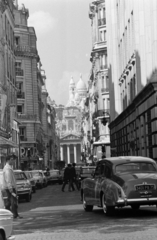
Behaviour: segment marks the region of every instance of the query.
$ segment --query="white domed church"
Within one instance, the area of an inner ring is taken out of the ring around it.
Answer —
[[[61,104],[61,107],[55,107],[56,111],[57,119],[56,117],[57,123],[57,127],[58,133],[60,136],[60,159],[65,161],[67,164],[75,162],[75,163],[80,162],[81,156],[81,152],[82,146],[81,148],[82,136],[81,130],[82,112],[82,108],[83,104],[81,103],[86,100],[85,99],[87,94],[87,90],[86,85],[82,79],[82,77],[80,74],[80,78],[76,85],[72,77],[71,77],[69,85],[69,97],[67,105],[64,108]]]

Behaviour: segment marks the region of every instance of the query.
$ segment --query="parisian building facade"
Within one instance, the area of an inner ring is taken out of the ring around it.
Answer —
[[[0,0],[0,20],[1,18],[0,25],[0,166],[3,167],[6,155],[10,152],[18,156],[19,150],[19,144],[18,146],[19,138],[19,123],[17,119],[16,110],[16,104],[17,98],[16,100],[17,91],[16,86],[15,67],[14,69],[15,64],[14,43],[14,5],[12,1],[8,1]],[[17,168],[19,163],[17,158],[16,164]]]
[[[29,12],[23,4],[20,8],[17,1],[8,0],[6,1],[0,0],[0,12],[3,22],[0,22],[0,71],[0,109],[1,113],[0,126],[0,152],[1,168],[4,164],[6,155],[13,152],[17,160],[16,168],[29,169],[42,169],[46,167],[53,168],[55,162],[59,156],[58,152],[59,144],[58,138],[55,127],[55,110],[52,105],[52,101],[48,95],[45,82],[46,78],[45,72],[43,69],[37,49],[37,40],[35,30],[33,27],[29,27],[27,23]]]
[[[85,154],[88,158],[91,155],[96,155],[99,157],[106,156],[110,156],[110,134],[108,125],[110,120],[110,104],[109,89],[108,66],[108,60],[107,43],[106,16],[106,6],[104,0],[99,0],[91,2],[89,9],[89,18],[91,19],[92,41],[92,47],[91,56],[90,60],[92,64],[90,75],[88,83],[88,92],[85,104],[84,112],[83,125],[84,136],[85,148]],[[102,154],[101,150],[103,144],[105,150]]]
[[[156,108],[157,104],[156,100],[157,90],[157,42],[157,21],[155,20],[157,15],[157,1],[151,1],[114,1],[106,0],[107,39],[108,61],[108,72],[110,87],[110,101],[112,107],[110,113],[111,121],[110,125],[111,137],[111,145],[113,149],[117,149],[111,154],[116,156],[125,155],[138,155],[150,157],[157,160],[157,135],[156,131],[157,125],[157,113]]]

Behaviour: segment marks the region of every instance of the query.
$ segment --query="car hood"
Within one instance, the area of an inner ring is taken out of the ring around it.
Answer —
[[[17,180],[16,183],[18,185],[26,184],[28,182],[25,180]]]
[[[121,174],[120,177],[122,179],[125,181],[135,180],[142,179],[153,179],[157,180],[157,173],[128,173],[124,174]]]

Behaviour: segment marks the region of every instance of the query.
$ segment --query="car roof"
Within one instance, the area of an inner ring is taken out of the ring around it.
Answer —
[[[117,157],[109,157],[104,159],[100,159],[97,163],[98,164],[102,162],[106,162],[107,161],[114,165],[121,164],[121,163],[136,162],[154,162],[152,163],[156,162],[152,159],[147,157],[139,156],[119,156]]]

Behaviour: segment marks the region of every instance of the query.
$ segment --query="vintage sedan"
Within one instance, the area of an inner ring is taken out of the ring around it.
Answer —
[[[136,156],[123,156],[121,157],[112,157],[100,160],[97,164],[95,171],[92,178],[87,178],[82,181],[81,188],[81,196],[83,203],[83,207],[85,211],[92,211],[94,206],[101,207],[106,215],[112,214],[115,208],[116,207],[120,208],[121,207],[130,206],[135,210],[139,209],[140,205],[157,205],[157,166],[155,161],[149,158]]]
[[[2,195],[1,188],[2,187],[0,183],[0,239],[1,240],[15,240],[15,238],[16,237],[12,236],[13,224],[13,214],[9,211],[5,209],[4,208],[4,203]],[[0,182],[1,184],[2,182],[2,171],[0,171]]]

